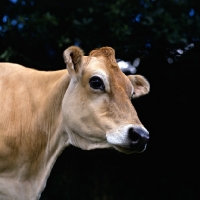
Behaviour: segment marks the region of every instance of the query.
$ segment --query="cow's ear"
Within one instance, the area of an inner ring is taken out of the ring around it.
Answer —
[[[70,76],[72,77],[76,76],[75,77],[83,75],[82,74],[82,65],[83,61],[82,61],[84,53],[83,53],[82,49],[78,48],[80,47],[74,46],[72,46],[68,48],[64,51],[63,55],[64,59],[64,61],[66,64],[66,66],[68,70]]]
[[[138,97],[144,95],[148,93],[150,89],[150,85],[148,81],[143,76],[139,75],[129,75],[128,77],[132,84],[134,88],[134,95],[133,93],[132,98]]]

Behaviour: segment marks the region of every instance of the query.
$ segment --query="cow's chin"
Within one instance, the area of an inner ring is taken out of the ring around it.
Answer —
[[[118,151],[126,154],[137,153],[141,153],[145,151],[147,144],[144,145],[144,146],[137,149],[130,148],[122,146],[117,145],[113,145],[114,148]]]

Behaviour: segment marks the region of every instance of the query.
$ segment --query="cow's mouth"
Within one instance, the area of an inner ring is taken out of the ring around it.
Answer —
[[[136,146],[132,147],[131,146],[129,147],[127,146],[113,145],[114,148],[120,152],[128,154],[133,153],[141,153],[145,151],[147,144],[142,144],[144,145],[139,145],[138,147],[134,147]]]

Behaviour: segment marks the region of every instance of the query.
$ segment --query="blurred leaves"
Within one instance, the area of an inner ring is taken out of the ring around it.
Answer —
[[[0,55],[0,59],[2,59],[6,61],[6,62],[10,60],[10,56],[11,57],[16,53],[9,47]]]
[[[135,59],[134,55],[144,51],[153,53],[157,51],[161,45],[165,48],[185,46],[192,42],[199,42],[200,28],[200,11],[199,2],[194,0],[171,0],[167,1],[151,0],[144,0],[132,1],[124,0],[96,1],[82,0],[66,1],[62,0],[56,1],[39,0],[26,1],[28,0],[4,1],[1,2],[0,15],[0,50],[1,60],[12,61],[18,60],[16,52],[20,52],[31,61],[35,60],[35,57],[42,58],[43,63],[52,69],[54,68],[54,64],[60,62],[62,51],[70,45],[79,45],[88,53],[91,49],[102,46],[111,46],[116,49],[119,58],[131,61]],[[8,46],[12,47],[13,53],[5,53]],[[29,53],[29,50],[34,50],[34,55]]]

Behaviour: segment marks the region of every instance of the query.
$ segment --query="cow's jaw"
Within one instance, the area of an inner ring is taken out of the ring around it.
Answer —
[[[112,146],[111,144],[107,142],[106,138],[94,138],[84,137],[81,135],[77,133],[73,132],[73,131],[66,128],[66,131],[68,135],[69,139],[69,143],[74,146],[82,149],[85,150],[99,149],[106,148],[111,148]]]

